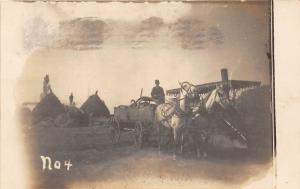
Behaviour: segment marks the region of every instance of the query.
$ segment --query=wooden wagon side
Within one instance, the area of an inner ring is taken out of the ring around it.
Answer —
[[[145,102],[142,97],[134,103],[130,105],[121,105],[114,108],[114,114],[112,118],[111,129],[111,137],[113,144],[119,143],[120,139],[121,133],[126,131],[130,131],[133,133],[133,137],[135,144],[136,148],[142,148],[143,144],[148,137],[151,130],[153,126],[154,116],[154,112],[156,105],[149,101]]]

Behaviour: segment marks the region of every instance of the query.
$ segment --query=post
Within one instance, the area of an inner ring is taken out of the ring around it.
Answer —
[[[221,75],[222,81],[224,88],[225,93],[229,99],[229,90],[228,75],[228,70],[226,68],[222,68],[224,69],[221,69]]]
[[[222,81],[225,82],[223,81],[228,81],[228,70],[226,68],[222,68],[224,69],[221,69],[221,73]]]
[[[143,88],[141,88],[140,97],[142,97],[143,92]]]

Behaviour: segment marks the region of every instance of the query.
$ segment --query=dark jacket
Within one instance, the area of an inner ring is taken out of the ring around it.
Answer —
[[[153,86],[151,93],[151,97],[155,100],[160,104],[160,103],[164,103],[165,101],[165,94],[163,88],[159,86],[155,86],[154,88]]]

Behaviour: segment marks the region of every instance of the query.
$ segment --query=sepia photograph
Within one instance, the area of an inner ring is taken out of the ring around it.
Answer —
[[[1,103],[15,107],[10,113],[16,132],[5,136],[12,140],[14,135],[22,145],[21,152],[12,156],[21,158],[23,163],[16,163],[16,168],[20,164],[26,172],[26,179],[15,184],[23,184],[32,189],[64,189],[129,188],[148,189],[203,188],[207,189],[262,188],[254,184],[261,179],[265,179],[263,188],[275,188],[275,138],[273,90],[272,12],[271,1],[225,1],[164,2],[14,2],[2,4],[2,25],[8,25],[7,34],[15,43],[7,43],[6,49],[18,49],[6,54],[11,71],[5,79],[17,78],[7,86],[13,92],[2,91],[14,99],[10,102],[1,97]]]

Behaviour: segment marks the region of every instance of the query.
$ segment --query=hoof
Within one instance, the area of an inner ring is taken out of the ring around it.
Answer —
[[[176,155],[174,153],[173,155],[173,159],[175,162],[176,158]]]
[[[196,155],[199,160],[202,156],[201,151],[197,149],[196,154]]]

